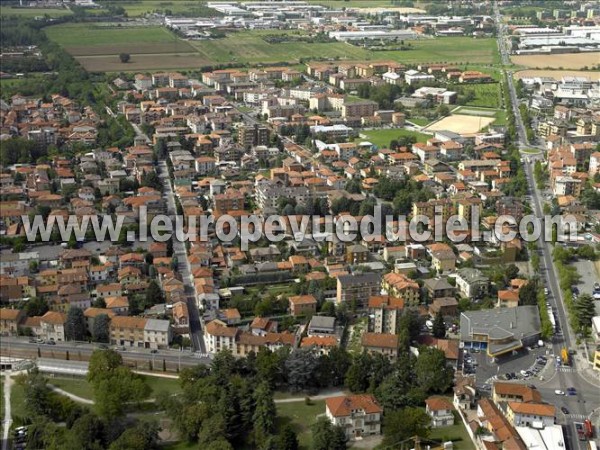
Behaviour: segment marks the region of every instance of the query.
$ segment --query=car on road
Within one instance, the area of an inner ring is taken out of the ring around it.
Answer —
[[[572,396],[577,394],[577,392],[575,388],[573,387],[569,387],[567,390],[567,395],[568,395]]]
[[[563,406],[560,408],[562,413],[566,415],[570,414],[569,413],[569,410],[564,406]]]
[[[554,391],[555,395],[564,396],[565,394],[565,392],[561,390],[558,390],[558,389]]]
[[[56,342],[52,340],[48,340],[50,341],[46,342],[47,345],[56,345]]]
[[[157,349],[153,349],[149,352],[153,354],[159,353],[158,352],[158,350]]]
[[[571,289],[573,294],[577,294],[577,296],[580,292],[578,288],[574,286]]]

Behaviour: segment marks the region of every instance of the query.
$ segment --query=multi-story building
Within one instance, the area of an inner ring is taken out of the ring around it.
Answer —
[[[25,318],[25,314],[23,310],[17,309],[0,308],[0,335],[16,335],[18,331],[18,327],[20,322]]]
[[[405,306],[405,301],[401,298],[392,297],[388,295],[377,295],[369,298],[368,303],[369,320],[368,327],[368,331],[375,333],[387,333],[394,334],[398,332],[400,319]]]
[[[231,211],[244,210],[244,205],[245,197],[240,191],[229,190],[224,193],[215,195],[213,198],[215,210],[224,212]]]
[[[426,413],[431,417],[431,424],[433,428],[448,426],[454,425],[454,414],[453,412],[454,408],[451,402],[447,399],[443,397],[436,397],[430,397],[425,401],[426,405]]]
[[[351,103],[345,103],[342,107],[342,117],[368,117],[373,116],[375,112],[378,108],[378,105],[375,101],[365,100]]]
[[[342,275],[337,278],[337,289],[336,302],[339,306],[343,303],[350,305],[354,305],[358,307],[362,307],[366,305],[370,297],[378,294],[380,290],[380,285],[381,279],[379,274],[373,273],[361,273],[350,275]]]
[[[229,327],[223,322],[219,320],[213,320],[205,325],[204,330],[204,340],[207,352],[212,353],[217,353],[225,349],[229,350],[234,354],[236,350],[236,337],[238,333],[238,329],[234,327]]]
[[[557,176],[554,180],[553,192],[555,196],[560,196],[571,195],[575,197],[579,197],[581,193],[582,188],[584,184],[581,179],[568,176]]]
[[[144,328],[143,337],[144,335],[144,347],[153,349],[164,348],[168,348],[170,342],[172,337],[172,332],[169,320],[147,319]]]
[[[420,302],[420,289],[417,282],[400,273],[389,273],[384,275],[381,286],[384,291],[391,296],[403,299],[407,306],[417,306]]]
[[[296,316],[301,315],[305,316],[309,316],[316,313],[317,301],[314,296],[309,294],[310,295],[305,295],[293,296],[289,297],[289,307],[291,315]]]
[[[60,341],[65,341],[65,331],[66,315],[62,313],[54,311],[47,311],[40,319],[41,336],[47,340]]]
[[[116,316],[111,319],[109,330],[110,334],[110,341],[112,345],[116,345],[123,346],[143,348],[145,347],[144,343],[145,341],[144,330],[148,319],[139,317],[123,316]]]
[[[531,426],[540,424],[543,426],[550,426],[554,425],[555,419],[555,406],[553,405],[541,403],[533,403],[511,402],[507,404],[506,413],[506,417],[513,426]]]
[[[464,268],[457,271],[456,284],[461,295],[466,298],[480,298],[486,295],[489,289],[489,278],[483,274],[480,270],[471,268]]]
[[[252,146],[263,145],[268,145],[269,143],[270,134],[268,128],[258,124],[252,125],[242,126],[238,128],[238,143],[243,147],[247,149],[251,148]]]
[[[376,333],[366,332],[362,334],[361,342],[363,349],[370,353],[378,353],[393,359],[397,358],[399,349],[399,337],[397,334],[383,333]]]
[[[342,427],[348,439],[353,440],[364,436],[381,434],[381,425],[383,409],[372,395],[368,394],[333,397],[326,399],[326,416],[334,425]]]

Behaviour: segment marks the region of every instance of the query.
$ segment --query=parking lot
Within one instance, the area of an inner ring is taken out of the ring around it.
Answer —
[[[459,362],[466,373],[471,373],[475,375],[477,384],[480,387],[488,384],[491,378],[506,379],[506,374],[514,374],[514,379],[519,380],[527,380],[533,382],[542,374],[545,364],[536,364],[536,359],[540,357],[547,358],[549,352],[546,347],[538,348],[525,349],[495,360],[488,356],[484,351],[476,352],[469,350],[463,357],[464,361],[459,358]],[[525,375],[520,371],[531,371],[531,375]]]
[[[581,294],[586,293],[592,295],[594,291],[594,283],[598,282],[600,278],[597,272],[593,261],[585,260],[576,260],[573,264],[581,278],[580,282],[577,286]],[[596,314],[600,316],[600,300],[595,300]]]

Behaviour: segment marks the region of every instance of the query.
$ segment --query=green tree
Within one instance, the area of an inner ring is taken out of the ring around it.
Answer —
[[[164,296],[162,290],[158,284],[155,280],[151,280],[148,285],[145,295],[144,308],[148,308],[153,306],[164,302]]]
[[[574,303],[574,310],[578,323],[580,327],[591,327],[592,323],[592,319],[595,314],[595,308],[593,299],[590,295],[586,293],[581,295]]]
[[[109,450],[154,450],[159,448],[159,438],[158,433],[160,429],[158,423],[154,422],[142,421],[137,423],[134,427],[128,428],[110,445]]]
[[[318,418],[316,423],[311,427],[312,437],[312,443],[311,450],[342,450],[346,449],[346,441],[344,432],[341,427],[335,426],[325,417],[320,417]]]
[[[257,387],[254,395],[255,401],[255,410],[253,416],[254,430],[258,442],[264,442],[268,435],[272,434],[275,428],[275,421],[277,414],[272,392],[267,381],[263,381]]]
[[[85,317],[82,309],[75,306],[71,306],[68,311],[66,320],[65,325],[65,338],[68,340],[73,340],[80,341],[85,339]]]
[[[318,361],[312,349],[306,348],[302,349],[296,349],[291,353],[285,362],[285,367],[287,372],[288,384],[290,388],[293,392],[297,392],[307,388],[313,385],[315,370],[318,366]]]
[[[47,301],[43,298],[33,297],[28,300],[25,305],[24,310],[28,317],[41,316],[45,314],[49,309]]]
[[[529,280],[528,283],[521,287],[519,291],[519,305],[537,305],[537,297],[538,291],[537,280]]]
[[[383,442],[383,447],[395,448],[400,446],[400,442],[410,439],[414,436],[418,436],[424,438],[428,436],[431,429],[430,418],[422,408],[407,407],[401,410],[386,413],[384,420],[384,426],[385,432]]]
[[[434,347],[421,347],[415,366],[416,383],[428,394],[437,393],[443,393],[447,391],[452,384],[453,376],[453,369],[447,365],[444,352]]]
[[[290,424],[284,424],[281,428],[278,435],[277,442],[277,446],[278,450],[299,450],[299,443],[298,439],[297,434],[291,426]]]
[[[446,328],[445,323],[443,317],[441,313],[438,313],[435,317],[433,322],[432,333],[434,337],[440,339],[444,339],[446,336]]]
[[[110,319],[107,314],[100,314],[95,317],[93,324],[92,335],[93,340],[97,342],[102,342],[106,343],[109,342],[109,331]]]
[[[84,450],[98,450],[106,448],[104,439],[105,435],[105,430],[104,423],[94,413],[87,413],[78,418],[74,423],[67,435],[67,442],[64,448],[76,448]]]

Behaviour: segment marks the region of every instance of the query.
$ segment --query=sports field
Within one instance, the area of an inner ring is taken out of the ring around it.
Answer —
[[[381,129],[360,131],[360,135],[359,140],[367,140],[373,144],[380,148],[387,148],[392,140],[396,140],[402,137],[414,136],[418,142],[425,142],[433,136],[427,134],[400,128],[397,129]]]
[[[510,57],[514,64],[532,68],[538,68],[542,69],[546,68],[561,69],[581,69],[587,67],[591,68],[600,65],[600,52],[586,52],[582,53],[572,53],[545,55],[515,55]]]
[[[454,114],[444,118],[427,127],[426,130],[432,132],[446,130],[461,134],[471,134],[476,133],[496,120],[494,118],[477,116],[462,114]]]

